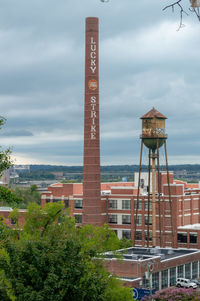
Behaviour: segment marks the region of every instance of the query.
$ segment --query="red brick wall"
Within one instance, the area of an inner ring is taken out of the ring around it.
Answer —
[[[11,227],[15,226],[11,224],[11,218],[10,220],[9,216],[11,212],[12,211],[0,211],[0,216],[4,218],[5,223],[10,227]],[[25,214],[27,210],[19,210],[20,216],[19,214],[19,219],[18,221],[20,229],[21,227],[22,229],[25,223]]]

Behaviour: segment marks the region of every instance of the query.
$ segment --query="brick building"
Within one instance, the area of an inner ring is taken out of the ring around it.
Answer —
[[[5,224],[9,226],[9,227],[13,227],[15,224],[15,223],[12,219],[11,217],[10,219],[10,213],[11,213],[13,209],[10,207],[0,207],[0,218],[1,216],[4,220]],[[19,218],[18,220],[19,226],[21,229],[24,225],[25,221],[25,213],[28,211],[25,209],[19,209]]]
[[[170,184],[172,207],[172,217],[171,215],[169,198],[168,193],[167,176],[165,172],[161,172],[161,194],[160,198],[161,212],[161,220],[159,219],[158,208],[158,200],[156,200],[157,212],[156,216],[157,226],[156,236],[157,238],[157,246],[160,246],[160,233],[162,236],[162,247],[172,247],[172,240],[174,237],[175,243],[175,247],[190,248],[200,248],[200,190],[196,184],[191,184],[181,181],[174,180],[172,171],[170,174]],[[105,216],[106,223],[115,231],[119,238],[124,238],[133,239],[134,231],[134,218],[137,202],[137,188],[134,182],[118,182],[114,183],[101,183],[101,215]],[[71,207],[71,215],[76,218],[77,223],[82,224],[82,217],[84,210],[83,201],[83,188],[81,183],[71,183],[63,184],[59,183],[48,186],[48,192],[42,194],[42,206],[48,202],[56,202],[61,200],[65,202],[66,207]],[[145,177],[145,173],[140,177],[144,184],[140,190],[137,222],[136,239],[135,245],[144,247],[147,246],[147,227],[148,221],[147,216],[148,200],[148,196]],[[150,247],[151,245],[151,210],[149,222],[150,226]],[[172,232],[171,218],[173,221],[173,230]],[[161,224],[161,232],[158,226]],[[138,178],[136,173],[135,178]]]
[[[141,287],[145,288],[152,287],[153,289],[160,290],[175,285],[177,278],[195,279],[200,277],[200,250],[190,249],[191,250],[185,249],[149,248],[139,248],[129,248],[125,250],[119,250],[118,252],[122,254],[122,258],[120,261],[116,258],[116,254],[109,252],[105,253],[105,266],[109,272],[125,281],[127,287]],[[149,274],[145,274],[148,270]]]

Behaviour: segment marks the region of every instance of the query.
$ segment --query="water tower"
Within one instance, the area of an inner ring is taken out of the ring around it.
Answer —
[[[162,246],[162,229],[160,196],[161,194],[160,171],[159,154],[159,150],[164,144],[165,152],[166,168],[167,174],[170,204],[170,208],[172,208],[171,201],[171,197],[169,181],[168,163],[167,156],[167,151],[166,142],[167,136],[165,130],[165,123],[166,117],[154,108],[151,109],[151,110],[141,117],[142,121],[142,129],[141,142],[140,163],[139,170],[138,187],[137,200],[135,224],[135,234],[137,227],[137,221],[139,198],[142,163],[143,144],[147,147],[149,151],[148,170],[148,205],[147,242],[147,246],[149,246],[149,236],[150,204],[152,201],[152,245],[154,248],[157,244],[156,239],[156,230],[158,230],[156,226],[156,203],[158,203],[159,225],[159,229],[160,233],[159,237],[160,241],[160,246]],[[156,178],[157,180],[157,193],[156,190]],[[173,230],[172,220],[171,218],[171,225]],[[155,164],[157,160],[157,165]]]

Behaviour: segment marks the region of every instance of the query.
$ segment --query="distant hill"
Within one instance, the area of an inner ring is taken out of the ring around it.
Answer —
[[[83,166],[73,166],[51,165],[30,165],[30,171],[24,172],[19,172],[19,181],[23,181],[40,180],[40,181],[47,180],[62,180],[71,181],[82,182],[83,170]],[[101,182],[114,181],[121,181],[124,177],[128,179],[128,181],[134,181],[134,173],[139,171],[139,165],[111,165],[107,166],[101,166]],[[200,164],[184,164],[182,165],[169,165],[169,171],[174,171],[175,178],[180,179],[186,180],[192,182],[196,182],[200,181]],[[148,166],[142,166],[142,171],[148,171]],[[159,170],[166,170],[165,166],[161,166]]]
[[[35,172],[35,171],[52,172],[57,172],[61,171],[70,173],[70,172],[74,173],[79,172],[77,173],[83,172],[83,166],[69,166],[49,165],[30,165],[30,171]],[[134,172],[138,171],[139,167],[139,165],[109,165],[105,166],[101,166],[101,171],[104,172]],[[174,171],[183,171],[196,172],[200,172],[200,164],[184,164],[180,165],[169,165],[169,170]],[[144,171],[146,168],[147,170],[147,166],[143,166]],[[165,167],[161,165],[161,169],[165,169]]]

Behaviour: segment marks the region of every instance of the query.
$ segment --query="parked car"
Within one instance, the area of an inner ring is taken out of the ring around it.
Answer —
[[[178,278],[176,284],[177,287],[181,287],[190,288],[196,289],[197,288],[197,284],[192,281],[193,280],[182,278]]]
[[[190,281],[197,284],[198,287],[200,287],[200,281],[199,281],[196,279],[191,279]]]

